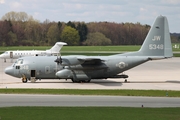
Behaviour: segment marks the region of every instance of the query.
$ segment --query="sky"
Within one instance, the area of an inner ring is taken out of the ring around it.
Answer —
[[[169,28],[171,33],[180,33],[180,0],[0,0],[0,19],[7,13],[12,11],[19,12],[25,12],[29,15],[33,16],[33,18],[42,22],[47,19],[51,21],[59,21],[64,22],[73,21],[96,22],[105,21],[110,22],[114,22],[118,23],[127,22],[138,23],[152,25],[156,17],[160,15],[166,16],[168,20],[169,24]]]

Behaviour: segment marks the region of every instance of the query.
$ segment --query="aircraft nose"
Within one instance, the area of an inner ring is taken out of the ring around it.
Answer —
[[[13,67],[10,66],[10,67],[5,68],[4,72],[9,75],[12,75],[13,73]]]
[[[3,55],[1,53],[0,58],[3,58]]]

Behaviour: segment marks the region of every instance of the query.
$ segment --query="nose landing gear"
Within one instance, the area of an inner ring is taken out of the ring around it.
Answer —
[[[23,83],[27,83],[27,79],[24,75],[24,77],[22,77],[22,81]]]

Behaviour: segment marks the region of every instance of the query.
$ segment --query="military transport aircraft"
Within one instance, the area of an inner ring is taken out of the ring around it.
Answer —
[[[127,81],[126,79],[128,76],[121,73],[134,67],[146,62],[150,60],[156,60],[169,58],[173,56],[172,52],[172,48],[169,30],[167,18],[164,16],[158,16],[155,21],[148,34],[142,46],[139,51],[127,53],[113,55],[107,56],[87,56],[81,55],[59,56],[60,57],[54,56],[43,56],[25,57],[19,58],[12,66],[5,68],[5,73],[15,77],[22,78],[22,82],[27,82],[29,79],[32,83],[39,79],[70,79],[74,82],[82,82],[80,81],[90,82],[91,79],[95,79],[118,78],[125,78],[125,82]]]
[[[51,49],[43,51],[37,50],[24,50],[10,51],[6,51],[0,55],[0,58],[5,60],[3,61],[6,62],[6,59],[15,59],[26,56],[37,56],[42,55],[40,56],[45,55],[58,54],[63,45],[67,45],[67,43],[61,42],[56,42],[56,43]]]

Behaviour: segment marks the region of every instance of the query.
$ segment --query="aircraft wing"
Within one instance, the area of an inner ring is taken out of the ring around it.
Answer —
[[[99,64],[104,61],[105,60],[103,60],[99,58],[95,58],[91,57],[93,58],[89,57],[85,58],[87,57],[78,57],[76,58],[80,61],[83,61],[82,65],[83,65],[87,64],[85,65],[89,64],[90,65]]]
[[[61,63],[61,65],[65,66],[80,65],[96,65],[101,64],[104,60],[97,57],[93,57],[83,56],[70,56],[68,57],[67,55],[66,57],[58,58],[55,60],[55,62],[60,63]]]

